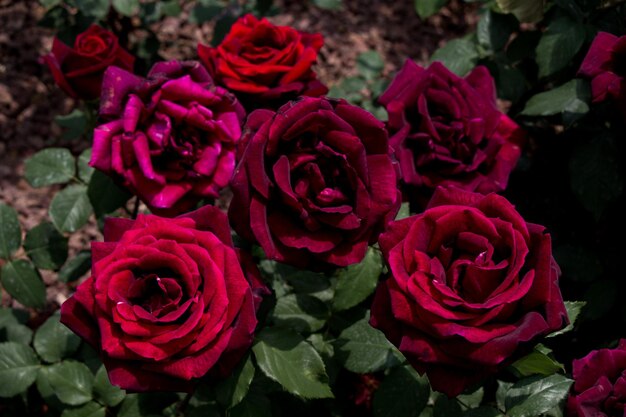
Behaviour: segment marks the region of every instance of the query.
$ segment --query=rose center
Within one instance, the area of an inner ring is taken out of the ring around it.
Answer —
[[[130,302],[141,307],[149,313],[155,316],[160,316],[174,309],[178,304],[182,297],[182,289],[175,278],[163,277],[163,273],[148,273],[146,274],[141,274],[130,286],[128,290],[128,296]]]
[[[88,55],[96,55],[106,50],[107,49],[107,45],[105,41],[99,37],[95,36],[90,36],[81,40],[79,44],[77,49],[79,49],[81,53]]]

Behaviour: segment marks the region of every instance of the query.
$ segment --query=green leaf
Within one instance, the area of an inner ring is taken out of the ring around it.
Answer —
[[[126,396],[126,392],[118,387],[111,384],[106,370],[104,366],[101,366],[98,370],[95,376],[93,386],[94,396],[96,400],[107,406],[112,407],[116,406],[122,402]]]
[[[464,76],[474,68],[479,58],[478,52],[475,44],[471,40],[465,39],[456,39],[448,42],[446,45],[434,52],[431,58],[431,62],[438,61],[442,63],[452,72],[460,76]]]
[[[60,115],[55,117],[55,121],[59,126],[63,128],[62,139],[68,141],[79,139],[82,135],[86,133],[88,123],[86,115],[82,110],[74,109],[72,112],[66,115]],[[78,0],[77,4],[81,2]],[[107,6],[107,13],[108,11],[108,4]]]
[[[570,323],[570,324],[563,329],[553,333],[547,337],[552,337],[560,335],[568,332],[574,329],[574,327],[582,309],[587,303],[584,301],[565,301],[564,303],[566,308]]]
[[[498,63],[497,71],[495,75],[496,79],[496,84],[498,93],[498,97],[515,102],[519,100],[527,90],[527,85],[528,83],[522,71],[515,67],[508,65],[509,64]]]
[[[87,187],[83,185],[70,185],[55,195],[50,205],[49,216],[54,224],[60,231],[67,232],[74,232],[82,227],[88,220],[93,211],[87,192]]]
[[[542,345],[541,345],[534,348],[533,352],[522,358],[514,362],[511,366],[518,377],[524,377],[538,374],[541,375],[549,375],[565,371],[563,365],[548,355],[552,351],[546,348]]]
[[[379,250],[372,248],[368,248],[366,255],[362,261],[358,264],[341,269],[337,273],[337,284],[335,290],[335,295],[333,301],[333,310],[340,311],[348,309],[357,305],[369,297],[376,288],[383,266],[383,261]]]
[[[363,77],[368,80],[372,80],[380,75],[384,67],[384,61],[380,54],[373,50],[369,50],[358,55],[357,60],[357,69],[359,73]]]
[[[284,327],[288,327],[298,332],[304,332],[311,333],[320,330],[325,324],[330,315],[329,309],[324,302],[315,297],[305,294],[291,294],[279,298],[274,309],[273,316],[275,323]]]
[[[66,361],[53,365],[48,368],[48,379],[50,384],[60,401],[69,405],[80,405],[88,402],[92,400],[92,396],[94,376],[86,365],[82,363],[73,361]]]
[[[599,220],[610,203],[616,200],[622,195],[624,187],[624,180],[620,162],[616,148],[610,138],[595,138],[591,141],[576,147],[570,160],[570,169],[571,187],[574,193],[585,208],[593,213],[595,219]]]
[[[94,17],[98,19],[104,19],[109,12],[110,4],[111,0],[75,0],[76,5],[79,10],[85,15]]]
[[[243,401],[230,410],[228,417],[272,417],[271,404],[269,398],[264,395],[256,393],[252,393],[244,398]]]
[[[86,250],[78,253],[75,257],[70,259],[60,270],[58,276],[58,280],[65,283],[72,282],[80,278],[90,270],[91,266],[91,252]]]
[[[307,343],[301,336],[287,329],[275,328],[269,328],[262,331],[257,337],[257,343],[252,347],[258,365],[265,375],[279,383],[289,392],[303,398],[332,398],[333,394],[328,384],[328,379],[322,359],[312,346]]]
[[[56,270],[61,267],[66,260],[68,255],[68,239],[59,233],[52,223],[44,222],[27,232],[24,243],[25,251],[38,269]]]
[[[35,334],[33,345],[36,351],[41,358],[50,363],[57,362],[71,355],[76,352],[80,344],[80,338],[76,335],[64,325],[60,323],[60,314],[54,314],[39,328]]]
[[[548,91],[537,94],[530,98],[527,103],[521,114],[528,116],[548,116],[566,112],[577,114],[585,114],[589,109],[590,92],[588,83],[582,80],[574,79],[560,86]]]
[[[213,19],[221,13],[223,9],[223,5],[216,1],[217,2],[211,2],[208,4],[197,3],[190,12],[189,18],[189,22],[196,25],[200,25]]]
[[[479,21],[477,27],[477,38],[480,45],[486,49],[493,52],[502,50],[506,45],[511,35],[518,27],[518,23],[514,17],[510,15],[497,13],[489,9],[487,9]]]
[[[25,161],[25,177],[31,186],[37,188],[57,184],[67,183],[75,176],[75,160],[69,150],[64,148],[48,148],[36,153]]]
[[[549,76],[571,64],[574,57],[583,45],[586,35],[586,30],[585,26],[573,20],[566,17],[562,17],[551,21],[547,29],[542,36],[536,50],[536,59],[539,69],[539,77],[541,78]]]
[[[13,252],[17,251],[21,245],[21,230],[18,218],[17,213],[13,208],[3,203],[0,203],[0,258],[5,259],[9,259]]]
[[[64,410],[67,406],[60,402],[55,394],[54,390],[50,385],[48,378],[49,368],[45,367],[40,367],[38,373],[37,372],[36,385],[37,389],[47,405],[55,410]]]
[[[27,311],[10,308],[0,307],[0,328],[10,325],[15,324],[24,324],[28,322],[29,318],[29,314]]]
[[[112,0],[112,5],[115,10],[121,14],[125,16],[133,16],[138,13],[140,4],[139,5],[139,0]]]
[[[60,4],[62,0],[40,0],[39,3],[47,9],[49,9]]]
[[[215,389],[216,397],[221,404],[228,409],[233,407],[241,402],[248,392],[255,373],[255,368],[250,355],[244,360],[243,360],[226,380],[218,384]]]
[[[313,4],[318,7],[322,9],[331,10],[337,10],[341,9],[343,5],[343,1],[341,0],[312,0]]]
[[[461,417],[463,413],[463,410],[460,404],[456,398],[449,398],[445,395],[441,394],[438,394],[435,401],[433,408],[433,417]]]
[[[410,217],[411,213],[410,212],[410,204],[407,202],[403,202],[401,205],[399,210],[396,216],[395,220],[401,220],[405,218]]]
[[[441,8],[447,4],[449,0],[414,0],[414,6],[417,13],[423,20],[437,13]]]
[[[515,15],[520,22],[527,23],[531,23],[539,21],[543,17],[544,5],[544,0],[496,0],[497,4],[502,11],[506,13],[511,13]]]
[[[88,402],[82,406],[75,408],[69,408],[65,409],[61,415],[61,417],[105,417],[106,413],[106,409],[101,405],[95,402]]]
[[[218,18],[215,24],[214,28],[213,37],[211,42],[214,47],[220,44],[235,22],[239,16],[236,16],[231,13],[226,13]]]
[[[506,395],[505,403],[507,411],[506,415],[512,417],[532,417],[537,416],[561,405],[565,400],[573,381],[562,375],[556,374],[546,377],[540,377],[536,376],[523,379],[514,384],[508,391]]]
[[[399,364],[401,355],[397,350],[386,338],[383,333],[369,325],[368,321],[364,319],[357,322],[343,331],[335,343],[335,347],[338,351],[337,356],[342,361],[345,368],[352,372],[363,374],[366,373],[376,372]]]
[[[117,417],[162,417],[165,409],[172,405],[175,402],[181,401],[179,397],[173,393],[168,393],[161,392],[157,393],[151,393],[131,394],[127,395],[117,412]]]
[[[92,175],[95,170],[93,167],[89,166],[90,159],[91,159],[92,150],[90,147],[81,153],[77,160],[77,165],[78,177],[83,181],[87,183],[90,181]]]
[[[33,335],[33,331],[28,327],[24,325],[20,324],[10,324],[0,328],[0,338],[1,340],[5,334],[4,338],[6,341],[20,343],[20,344],[29,345],[32,339]]]
[[[499,409],[503,411],[506,409],[505,403],[506,399],[506,395],[508,391],[514,384],[513,382],[508,382],[497,380],[498,386],[496,393],[496,403]]]
[[[463,413],[463,417],[504,417],[504,415],[497,409],[493,407],[487,406],[479,406],[479,407],[467,410]]]
[[[3,266],[1,272],[1,279],[4,287],[10,295],[26,307],[41,308],[45,305],[46,295],[46,291],[45,286],[38,272],[30,262],[25,260],[20,259],[8,263]]]
[[[375,392],[373,398],[373,413],[374,417],[418,417],[427,404],[430,394],[430,387],[427,378],[419,376],[415,370],[409,366],[404,366],[393,369],[385,378],[379,387]]]
[[[129,200],[132,194],[115,184],[111,178],[105,174],[99,171],[95,171],[92,175],[89,184],[87,193],[91,204],[95,213],[98,218],[111,213],[120,208]]]
[[[12,342],[0,343],[0,382],[0,397],[8,398],[24,392],[36,380],[39,363],[33,350],[28,346]]]

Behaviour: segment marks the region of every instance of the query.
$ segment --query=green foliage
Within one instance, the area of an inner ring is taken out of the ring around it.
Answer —
[[[245,357],[233,372],[227,379],[216,386],[216,398],[225,408],[229,409],[234,407],[241,403],[248,393],[250,386],[255,374],[255,368],[250,355],[246,359]]]
[[[550,349],[540,344],[535,347],[531,353],[513,363],[511,366],[515,374],[519,377],[523,377],[538,374],[547,376],[559,372],[564,372],[564,367],[552,357]]]
[[[418,417],[427,404],[430,393],[430,388],[427,378],[419,376],[414,369],[409,366],[396,367],[390,371],[374,394],[372,407],[374,417],[394,417],[398,416],[409,417]]]
[[[5,264],[0,271],[0,276],[5,290],[16,300],[27,307],[42,308],[45,303],[46,289],[39,273],[32,264],[28,260],[18,259]]]
[[[45,372],[49,383],[59,400],[65,404],[72,405],[79,405],[84,404],[92,400],[93,396],[93,392],[94,376],[88,367],[82,363],[74,361],[65,361],[53,365],[47,368]]]
[[[343,1],[341,0],[312,0],[312,3],[316,6],[322,9],[331,10],[340,10],[343,6]]]
[[[51,363],[57,362],[65,358],[69,357],[76,352],[80,344],[80,338],[76,335],[60,322],[60,314],[53,314],[36,332],[34,338],[33,345],[38,355],[45,361]]]
[[[544,77],[549,76],[566,67],[578,52],[583,44],[586,36],[586,30],[585,26],[567,17],[562,17],[552,21],[542,36],[536,51],[536,58],[539,69],[539,76]]]
[[[125,391],[116,386],[111,385],[105,367],[101,366],[96,373],[94,378],[93,387],[94,396],[97,401],[102,404],[111,407],[117,406],[119,404],[123,401],[126,395]]]
[[[74,158],[68,149],[62,148],[48,148],[36,153],[25,161],[25,177],[29,184],[35,188],[47,186],[55,184],[61,184],[69,182],[74,176],[76,170]]]
[[[90,203],[96,216],[100,217],[111,213],[125,205],[132,195],[126,190],[116,185],[110,177],[99,171],[94,171],[90,178],[87,193]]]
[[[590,95],[589,86],[585,81],[574,79],[554,89],[537,94],[529,99],[524,109],[521,114],[528,116],[549,116],[561,113],[571,113],[581,115],[589,111]]]
[[[431,58],[431,62],[439,61],[445,65],[452,72],[460,76],[464,76],[474,68],[478,60],[479,56],[476,44],[470,39],[456,39],[450,41],[444,46],[436,51]]]
[[[50,222],[44,222],[27,232],[24,242],[24,249],[37,268],[42,269],[56,270],[64,264],[68,255],[68,239],[59,233],[55,227]]]
[[[370,296],[376,288],[383,266],[383,261],[379,250],[373,248],[369,248],[363,260],[358,264],[341,269],[337,273],[337,283],[332,306],[335,311],[342,311],[353,307],[359,304]]]
[[[22,344],[11,342],[0,343],[0,381],[4,382],[0,385],[0,396],[5,398],[14,396],[25,392],[28,388],[36,379],[39,366],[39,362],[35,354],[31,348]]]
[[[93,212],[93,210],[87,194],[87,186],[79,184],[69,186],[57,193],[50,204],[49,215],[54,225],[62,232],[74,232],[84,226]],[[109,196],[103,196],[103,198],[109,198]]]
[[[579,316],[583,308],[587,303],[583,301],[564,301],[569,320],[570,323],[563,329],[551,334],[549,337],[557,336],[568,332],[573,330]]]
[[[447,4],[449,0],[414,0],[414,6],[417,13],[423,20],[437,13],[441,8]]]
[[[87,133],[89,123],[87,113],[79,109],[75,109],[67,115],[60,115],[55,117],[55,121],[63,130],[61,137],[64,140],[69,141],[81,138],[81,137]]]
[[[22,236],[21,235],[21,230],[16,211],[11,207],[3,203],[0,203],[0,259],[9,259],[13,253],[19,249],[21,245]]]
[[[523,379],[514,384],[507,390],[505,398],[506,415],[513,417],[532,417],[543,414],[556,407],[561,407],[566,398],[573,381],[562,375],[556,374],[545,377],[534,376]]]
[[[534,22],[538,21],[543,17],[544,7],[544,0],[496,0],[496,3],[503,12],[508,13],[512,13],[521,22]]]
[[[59,281],[66,283],[74,281],[78,279],[86,273],[91,267],[91,251],[80,251],[76,256],[72,258],[61,268],[57,277]]]

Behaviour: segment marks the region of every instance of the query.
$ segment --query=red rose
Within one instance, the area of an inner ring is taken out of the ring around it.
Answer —
[[[112,383],[131,391],[163,390],[184,391],[192,388],[195,379],[206,377],[220,377],[228,374],[251,345],[256,324],[255,306],[266,289],[260,281],[258,271],[248,269],[251,265],[246,263],[243,270],[237,252],[233,246],[226,216],[215,207],[206,206],[198,210],[174,219],[161,218],[153,215],[140,215],[137,220],[110,218],[105,221],[104,243],[92,242],[93,273],[61,307],[61,321],[100,352]]]
[[[593,351],[583,358],[573,361],[573,377],[575,381],[567,403],[567,415],[572,417],[609,416],[624,416],[626,409],[626,339],[622,339],[616,349],[602,349]]]
[[[155,64],[145,80],[113,66],[106,72],[103,84],[104,89],[99,115],[107,122],[95,128],[91,166],[113,176],[141,198],[154,213],[170,216],[178,214],[193,208],[202,198],[217,198],[220,190],[228,184],[235,169],[236,145],[240,139],[245,112],[234,96],[221,87],[216,87],[205,69],[196,61],[168,61]]]
[[[485,67],[479,66],[463,79],[436,62],[426,69],[408,60],[379,100],[386,108],[389,115],[390,144],[400,165],[403,182],[413,191],[420,191],[429,196],[437,186],[452,186],[484,194],[501,191],[506,188],[510,172],[514,169],[521,154],[520,147],[524,140],[524,133],[515,122],[499,111],[496,105],[496,93],[493,79]]]
[[[132,72],[135,58],[119,46],[117,37],[111,32],[96,25],[92,25],[77,37],[73,49],[56,38],[54,39],[51,53],[42,57],[44,61],[48,66],[58,86],[72,97],[87,100],[97,99],[100,95],[103,76],[106,69],[111,66],[116,66]]]
[[[319,51],[323,45],[322,35],[304,33],[287,26],[275,26],[264,18],[260,20],[249,14],[234,23],[229,33],[216,48],[198,44],[198,54],[201,60],[217,83],[224,86],[235,93],[241,102],[250,110],[258,108],[276,108],[299,96],[308,96],[317,97],[325,94],[329,91],[317,78],[311,67],[316,62]]]
[[[378,287],[372,308],[371,324],[382,330],[420,373],[426,372],[433,388],[454,397],[470,385],[499,370],[510,362],[514,356],[541,337],[561,328],[569,321],[558,286],[559,270],[551,254],[551,239],[543,227],[526,222],[506,199],[495,194],[483,195],[456,189],[437,188],[426,212],[390,224],[387,231],[381,235],[379,243],[390,268],[391,277]]]
[[[368,112],[345,101],[322,98],[303,98],[298,101],[288,103],[275,112],[268,110],[257,110],[249,116],[242,141],[248,144],[231,184],[234,196],[229,209],[229,217],[236,231],[244,238],[259,243],[269,258],[299,266],[319,269],[331,266],[347,266],[361,261],[369,244],[375,241],[387,222],[394,217],[399,207],[400,200],[396,185],[396,173],[389,152],[386,132],[382,123]]]
[[[626,36],[618,37],[609,33],[604,32],[600,32],[595,38],[577,74],[591,79],[591,85],[593,102],[600,102],[606,100],[608,96],[612,97],[624,115],[626,116]]]

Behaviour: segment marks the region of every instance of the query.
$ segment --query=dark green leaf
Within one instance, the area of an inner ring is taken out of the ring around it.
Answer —
[[[89,164],[91,157],[92,151],[90,147],[81,153],[77,160],[77,165],[78,177],[83,181],[87,183],[89,182],[94,170]]]
[[[87,193],[87,187],[83,185],[70,185],[55,195],[50,205],[49,216],[54,224],[60,231],[67,232],[74,232],[82,227],[88,221],[89,217],[93,212]]]
[[[172,393],[161,393],[152,393],[130,394],[126,396],[117,413],[117,417],[162,417],[165,409],[173,405],[174,402],[180,401],[180,398],[176,395]]]
[[[476,408],[470,409],[463,413],[463,417],[505,417],[498,409],[488,406],[481,406]]]
[[[512,387],[514,383],[497,380],[498,386],[496,393],[496,401],[498,408],[502,411],[506,410],[506,406],[505,404],[507,391]]]
[[[93,388],[95,399],[107,406],[112,407],[116,406],[122,402],[126,395],[126,392],[118,387],[111,384],[108,376],[105,367],[101,365],[96,374],[94,380]]]
[[[112,0],[112,5],[115,10],[121,14],[125,16],[132,16],[138,13],[139,9],[139,0]]]
[[[36,386],[39,393],[45,401],[48,406],[56,410],[62,410],[68,407],[60,401],[55,394],[54,390],[51,386],[48,379],[49,368],[45,367],[40,367],[37,375],[36,382]]]
[[[75,257],[70,259],[60,270],[58,276],[58,280],[65,283],[72,282],[78,279],[88,272],[91,267],[91,251],[80,251]]]
[[[109,11],[111,0],[75,0],[76,5],[83,14],[87,16],[92,16],[98,19],[102,19],[105,18]]]
[[[373,399],[373,413],[374,417],[418,417],[427,404],[430,393],[430,388],[427,378],[419,376],[413,368],[409,366],[404,366],[393,369],[388,376],[385,377],[379,388],[375,391]]]
[[[26,252],[37,268],[41,269],[54,270],[58,269],[66,261],[68,254],[68,239],[59,233],[55,227],[50,222],[44,222],[27,232],[24,243],[24,247]]]
[[[75,160],[69,150],[64,148],[48,148],[36,153],[25,161],[25,177],[31,186],[37,188],[50,185],[66,183],[74,177],[75,173]]]
[[[64,325],[59,322],[60,318],[59,314],[54,314],[39,328],[35,334],[33,345],[36,351],[42,359],[48,362],[57,362],[71,355],[76,352],[80,344],[80,338],[77,336]]]
[[[95,171],[91,177],[87,191],[90,202],[97,217],[101,217],[111,213],[120,208],[129,200],[132,194],[115,184],[111,178],[105,174],[99,171]]]
[[[567,66],[578,52],[583,44],[586,34],[586,27],[577,22],[566,17],[562,17],[552,21],[542,36],[536,50],[536,59],[539,69],[539,77],[545,77],[551,75]]]
[[[29,314],[26,310],[22,310],[0,307],[0,328],[10,325],[15,324],[24,324],[28,322],[29,318]]]
[[[506,415],[512,417],[534,417],[546,412],[561,404],[565,401],[571,385],[573,381],[559,374],[555,374],[547,377],[538,377],[538,376],[526,378],[515,383],[508,391],[506,395],[505,403],[507,411]]]
[[[60,4],[62,0],[39,0],[40,4],[46,8],[49,9]]]
[[[89,402],[77,408],[69,408],[65,409],[61,415],[61,417],[105,417],[106,413],[106,409],[101,405],[95,402]]]
[[[264,395],[256,393],[252,393],[247,396],[236,406],[230,410],[229,417],[272,417],[271,406],[270,400]]]
[[[585,208],[592,212],[598,221],[610,203],[622,195],[624,184],[624,180],[616,149],[612,141],[605,138],[595,138],[590,142],[580,145],[574,151],[570,161],[570,168],[571,188]]]
[[[529,116],[548,116],[566,112],[577,114],[583,114],[589,111],[589,107],[588,103],[590,98],[589,86],[585,81],[578,79],[574,79],[560,86],[548,91],[540,93],[530,98],[521,114]]]
[[[480,45],[490,51],[498,51],[503,49],[507,43],[511,35],[518,27],[518,23],[512,15],[496,13],[488,8],[479,21],[477,27],[477,38]]]
[[[325,324],[330,315],[329,309],[325,303],[317,298],[306,294],[291,294],[279,298],[274,309],[273,317],[276,324],[291,328],[298,332],[315,332],[321,329]]]
[[[414,0],[414,6],[417,13],[423,20],[437,13],[443,6],[447,4],[449,0]]]
[[[337,284],[333,301],[333,310],[340,311],[348,309],[355,306],[363,301],[372,294],[376,287],[383,267],[383,261],[379,250],[372,248],[368,248],[366,255],[362,261],[358,264],[341,269],[337,273]]]
[[[59,126],[63,128],[62,139],[68,141],[80,138],[84,134],[86,133],[88,123],[86,115],[82,110],[75,109],[70,113],[66,115],[55,116],[55,121]],[[80,0],[76,2],[80,4]],[[107,6],[107,12],[108,10],[108,4]]]
[[[382,58],[379,53],[373,50],[369,50],[358,55],[357,60],[357,69],[360,75],[366,79],[371,80],[379,76],[384,68],[384,62]]]
[[[343,5],[343,1],[341,0],[312,0],[313,4],[318,7],[323,9],[330,10],[337,10],[341,9]]]
[[[564,372],[564,366],[561,364],[550,356],[549,357],[550,350],[546,348],[547,350],[536,347],[531,353],[520,359],[514,362],[511,366],[519,378],[538,374],[541,375],[549,375],[560,372]]]
[[[190,23],[197,25],[200,25],[213,19],[219,15],[222,11],[224,7],[217,1],[207,4],[197,3],[190,12],[189,19]]]
[[[39,363],[35,354],[32,349],[28,346],[12,342],[0,343],[0,382],[0,397],[8,398],[24,392],[36,380]]]
[[[213,46],[219,45],[229,31],[233,24],[234,24],[238,17],[230,13],[226,13],[217,19],[214,29],[213,37],[211,42]]]
[[[85,364],[73,361],[66,361],[53,365],[48,368],[48,380],[60,401],[69,405],[80,405],[91,401],[93,397],[92,394],[94,380],[94,376]]]
[[[217,385],[215,391],[217,400],[226,408],[232,408],[241,402],[248,392],[251,383],[255,373],[255,368],[250,356],[243,360],[226,380]]]
[[[497,4],[503,12],[514,14],[520,22],[530,23],[539,21],[543,17],[544,5],[544,0],[496,0]]]
[[[395,220],[401,220],[405,218],[410,217],[411,213],[410,212],[410,204],[407,202],[403,202],[401,205],[399,210],[396,216]]]
[[[476,46],[471,40],[465,39],[456,39],[450,41],[444,46],[436,51],[431,58],[431,62],[439,61],[445,65],[452,72],[460,76],[464,76],[474,68],[479,58],[478,52]]]
[[[17,251],[21,245],[21,230],[16,211],[11,207],[3,203],[0,203],[0,258],[5,259],[9,259],[13,252]]]
[[[464,414],[460,404],[456,398],[449,398],[445,395],[439,394],[436,399],[433,408],[433,417],[460,417]]]
[[[0,339],[6,339],[6,341],[20,343],[20,344],[29,345],[32,339],[33,335],[33,331],[28,327],[24,325],[20,324],[9,324],[5,327],[0,326]]]
[[[570,324],[563,329],[551,334],[547,337],[557,336],[573,330],[577,320],[583,308],[587,303],[584,301],[565,301],[564,303],[566,308],[570,323]]]
[[[287,329],[275,328],[269,328],[262,331],[257,337],[257,341],[253,347],[253,351],[258,365],[265,375],[279,383],[289,392],[303,398],[332,398],[333,395],[327,383],[328,379],[322,359],[312,346],[307,343],[301,336]]]
[[[343,331],[335,343],[338,358],[342,361],[345,368],[353,372],[361,374],[375,372],[397,365],[401,362],[401,355],[397,350],[386,338],[382,332],[370,326],[367,320],[360,320]]]
[[[39,273],[29,261],[20,259],[8,263],[3,266],[1,272],[1,279],[4,287],[10,295],[26,307],[41,308],[45,305],[46,295],[45,286],[41,279]]]

